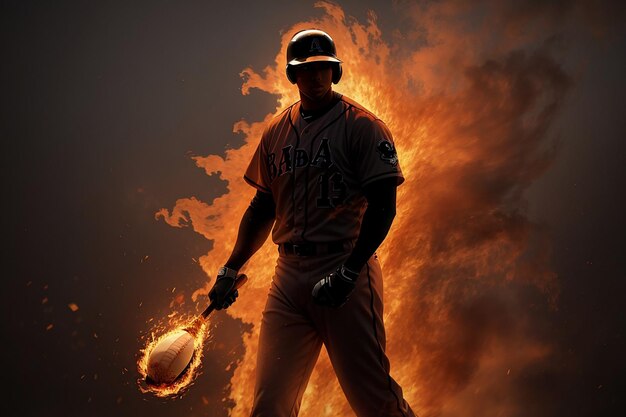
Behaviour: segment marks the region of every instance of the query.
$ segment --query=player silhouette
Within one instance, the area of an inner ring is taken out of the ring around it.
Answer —
[[[233,252],[219,272],[209,296],[221,308],[226,308],[236,300],[238,293],[228,296],[239,270],[264,243],[270,231],[280,253],[261,322],[254,403],[252,417],[292,417],[298,415],[302,397],[322,346],[326,348],[337,377],[351,407],[359,417],[415,417],[414,413],[403,397],[402,389],[389,374],[390,364],[385,352],[382,273],[375,251],[385,238],[395,216],[396,187],[404,181],[391,134],[383,121],[354,101],[333,91],[331,86],[342,78],[342,70],[332,38],[321,30],[311,29],[296,33],[287,48],[287,78],[299,88],[300,99],[273,119],[266,128],[243,178],[258,190],[242,219]]]

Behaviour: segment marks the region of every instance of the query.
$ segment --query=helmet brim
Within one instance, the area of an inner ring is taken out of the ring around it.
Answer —
[[[334,57],[330,56],[322,55],[312,56],[304,58],[296,59],[291,60],[288,64],[295,66],[313,62],[328,62],[341,63],[342,61]]]

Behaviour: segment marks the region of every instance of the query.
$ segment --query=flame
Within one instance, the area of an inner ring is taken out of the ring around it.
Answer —
[[[242,70],[244,96],[253,88],[278,96],[276,111],[257,122],[238,121],[233,129],[246,137],[241,148],[227,150],[225,156],[211,155],[193,158],[197,166],[227,182],[228,192],[208,204],[193,197],[179,199],[171,210],[163,208],[155,215],[173,227],[192,226],[196,232],[213,241],[213,250],[197,259],[210,280],[191,297],[207,294],[216,272],[232,251],[241,217],[255,191],[241,179],[266,124],[277,113],[298,99],[297,90],[284,76],[284,58],[289,39],[297,30],[315,27],[328,31],[335,40],[345,73],[336,90],[364,105],[386,122],[393,134],[406,182],[398,189],[398,212],[391,231],[378,251],[385,275],[385,319],[392,376],[401,384],[406,399],[421,416],[468,415],[461,410],[481,410],[468,414],[513,415],[519,407],[514,396],[505,394],[515,389],[513,376],[549,357],[552,347],[533,332],[534,324],[523,304],[533,300],[554,307],[558,294],[557,278],[550,266],[550,240],[527,218],[523,191],[551,164],[557,149],[547,133],[570,82],[546,50],[539,48],[528,52],[521,47],[535,40],[509,26],[501,38],[482,43],[484,31],[470,35],[456,19],[465,3],[444,3],[406,9],[407,19],[413,19],[416,30],[392,34],[393,42],[386,42],[372,12],[364,23],[344,14],[340,6],[327,2],[318,2],[324,16],[296,24],[285,31],[275,61],[260,74],[249,68]],[[249,416],[253,396],[255,363],[261,314],[277,256],[275,246],[269,240],[243,269],[251,279],[227,313],[253,325],[252,331],[242,335],[246,349],[230,382],[231,416]],[[301,408],[302,416],[354,416],[337,382],[327,357],[323,353],[309,384]]]

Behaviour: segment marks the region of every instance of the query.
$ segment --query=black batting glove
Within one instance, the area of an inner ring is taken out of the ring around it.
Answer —
[[[233,303],[234,303],[238,296],[238,290],[233,290],[238,272],[237,270],[231,269],[224,266],[219,269],[215,283],[209,293],[209,298],[217,310],[228,308]]]
[[[349,270],[342,265],[335,271],[328,275],[317,283],[314,287],[312,293],[313,301],[318,305],[338,308],[345,304],[355,287],[356,280],[360,273]]]

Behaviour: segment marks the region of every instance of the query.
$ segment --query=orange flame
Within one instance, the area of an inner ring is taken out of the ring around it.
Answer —
[[[154,326],[150,333],[151,335],[150,339],[146,344],[145,348],[140,351],[137,367],[140,377],[137,382],[140,390],[144,393],[150,393],[158,397],[169,398],[176,398],[181,397],[201,373],[200,371],[202,363],[203,350],[203,346],[209,334],[205,322],[198,318],[193,319],[189,318],[176,317],[167,324],[158,324]],[[182,330],[187,330],[194,338],[194,353],[190,364],[187,370],[174,383],[167,385],[150,385],[146,383],[146,378],[148,374],[148,365],[150,356],[156,346],[171,334],[178,332]]]
[[[515,316],[525,299],[520,294],[527,292],[554,304],[558,293],[556,276],[549,267],[549,242],[526,217],[523,194],[529,184],[546,170],[556,153],[546,134],[568,85],[568,79],[544,50],[529,53],[508,51],[518,46],[508,37],[493,41],[489,50],[476,46],[477,37],[463,37],[454,24],[443,24],[455,11],[445,4],[425,10],[408,10],[429,35],[420,47],[415,37],[398,34],[399,43],[385,43],[373,12],[364,24],[347,15],[334,3],[322,2],[315,4],[326,12],[321,18],[295,24],[285,32],[273,64],[260,74],[249,68],[243,70],[243,95],[255,88],[278,96],[276,113],[298,99],[297,90],[284,76],[284,59],[288,40],[297,30],[315,27],[328,31],[335,40],[340,58],[344,61],[344,77],[336,89],[364,105],[385,121],[393,134],[406,181],[399,189],[397,217],[390,233],[378,252],[385,274],[385,319],[392,376],[399,382],[411,407],[422,416],[480,414],[486,416],[511,415],[516,408],[514,396],[499,395],[512,387],[512,378],[519,370],[545,359],[551,347],[534,335],[527,315]],[[213,241],[213,249],[198,260],[210,279],[232,251],[240,219],[255,191],[241,179],[266,124],[275,115],[269,113],[262,122],[237,122],[233,129],[246,137],[243,147],[227,150],[225,156],[212,155],[192,158],[209,175],[217,174],[228,183],[228,192],[209,204],[192,197],[178,200],[172,210],[162,209],[155,215],[172,226],[191,225],[196,232]],[[230,382],[230,398],[235,404],[230,416],[249,416],[253,396],[255,363],[260,319],[277,253],[270,241],[243,267],[250,280],[228,313],[254,326],[252,331],[243,335],[246,349]],[[337,383],[327,357],[322,355],[306,391],[301,409],[303,416],[354,416]],[[210,280],[192,298],[209,293]],[[409,51],[402,44],[413,44]],[[482,412],[460,412],[478,409]]]

